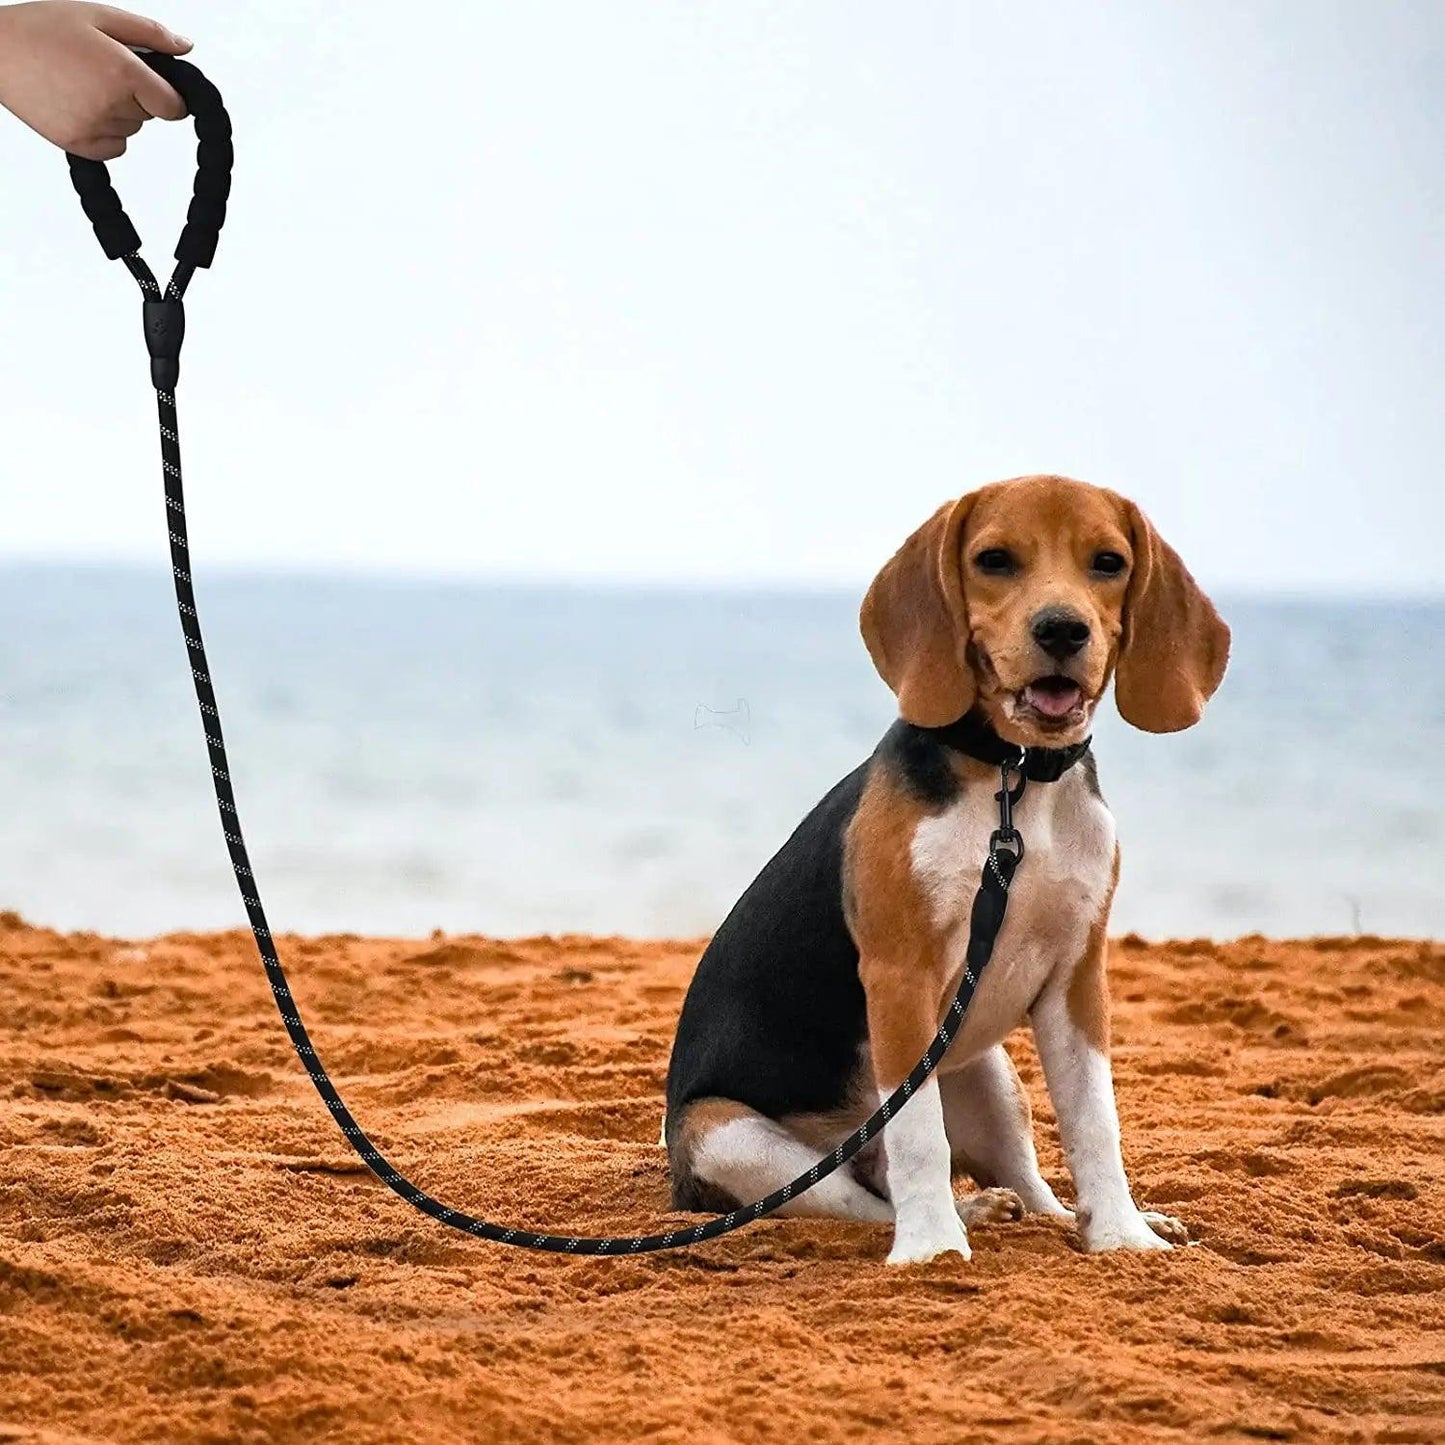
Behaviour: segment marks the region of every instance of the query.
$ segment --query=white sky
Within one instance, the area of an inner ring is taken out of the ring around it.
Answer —
[[[1139,499],[1209,584],[1277,590],[1440,590],[1445,163],[1445,5],[1376,0],[1109,0],[1105,3],[410,4],[169,0],[155,13],[199,41],[196,57],[225,92],[237,128],[237,183],[215,270],[193,283],[181,396],[197,563],[711,580],[861,583],[938,501],[996,476],[1055,469],[1115,486]],[[154,426],[134,286],[118,263],[105,263],[69,189],[62,156],[0,114],[0,554],[163,559]],[[174,245],[190,184],[191,134],[153,126],[111,170],[157,266]]]

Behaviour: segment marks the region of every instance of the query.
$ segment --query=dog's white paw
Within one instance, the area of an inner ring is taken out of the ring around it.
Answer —
[[[896,1222],[893,1245],[887,1260],[890,1265],[898,1265],[927,1262],[947,1253],[957,1253],[966,1261],[971,1260],[971,1250],[965,1228],[956,1211],[950,1211],[946,1217],[927,1215],[915,1220],[900,1219]]]
[[[1136,1210],[1130,1214],[1090,1219],[1080,1227],[1085,1250],[1089,1252],[1104,1252],[1123,1249],[1139,1251],[1170,1250],[1173,1242],[1181,1242],[1187,1238],[1187,1232],[1179,1221],[1162,1215],[1149,1215]]]
[[[1022,1199],[1014,1190],[1002,1188],[989,1188],[956,1199],[956,1210],[961,1221],[967,1226],[1015,1221],[1023,1217],[1025,1209]]]
[[[1154,1211],[1141,1211],[1142,1216],[1152,1230],[1159,1236],[1172,1245],[1179,1244],[1187,1244],[1189,1239],[1187,1226],[1176,1218]]]

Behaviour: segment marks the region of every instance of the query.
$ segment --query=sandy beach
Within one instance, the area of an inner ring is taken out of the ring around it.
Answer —
[[[814,1221],[771,1221],[696,1251],[631,1260],[564,1260],[500,1250],[443,1230],[383,1190],[348,1153],[289,1049],[246,934],[177,935],[136,942],[46,931],[0,913],[0,1441],[797,1440],[891,1439],[1128,1440],[1221,1438],[1428,1441],[1445,1435],[1445,945],[1382,940],[1114,942],[1115,1059],[1127,1157],[1140,1199],[1184,1218],[1197,1245],[1168,1255],[1086,1257],[1064,1229],[1034,1220],[974,1230],[974,1260],[890,1270],[881,1230]],[[665,1165],[655,1141],[671,1026],[700,944],[586,937],[394,939],[285,938],[282,951],[320,1051],[363,1124],[416,1180],[455,1204],[498,1219],[580,1232],[631,1231],[667,1216]],[[1033,1092],[1046,1174],[1068,1193],[1032,1046],[1019,1035],[1013,1051]]]

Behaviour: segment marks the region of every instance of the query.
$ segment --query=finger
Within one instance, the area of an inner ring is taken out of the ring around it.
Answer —
[[[103,162],[115,160],[125,153],[127,143],[124,138],[117,136],[94,137],[84,144],[72,145],[69,149],[71,153],[86,159]]]
[[[107,6],[94,6],[94,22],[101,32],[126,45],[138,46],[168,54],[184,54],[193,47],[189,39],[175,34],[156,21]]]
[[[147,117],[153,117],[171,121],[180,120],[187,115],[186,106],[176,90],[142,62],[139,67],[144,75],[138,75],[133,93],[135,102]]]
[[[127,138],[134,135],[141,130],[144,118],[111,115],[105,122],[107,139],[120,138]]]
[[[96,124],[107,133],[117,132],[126,126],[132,127],[124,133],[131,134],[150,118],[152,114],[133,94],[116,101]]]

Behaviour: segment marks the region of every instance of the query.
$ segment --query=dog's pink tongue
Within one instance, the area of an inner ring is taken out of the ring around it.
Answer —
[[[1026,700],[1040,713],[1049,717],[1063,717],[1079,704],[1081,697],[1080,689],[1076,686],[1055,689],[1031,685],[1025,691]]]

